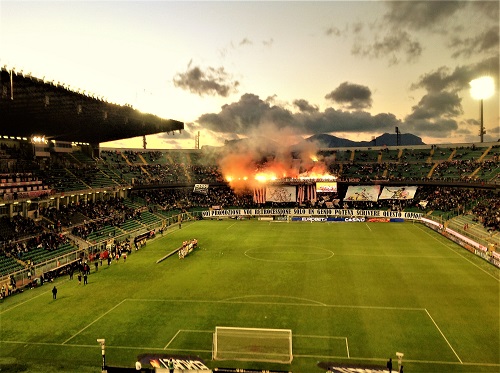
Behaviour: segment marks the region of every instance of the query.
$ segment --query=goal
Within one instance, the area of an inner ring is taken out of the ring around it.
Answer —
[[[266,362],[289,363],[293,360],[292,349],[292,331],[287,329],[269,329],[255,328],[223,327],[217,326],[215,330],[213,341],[213,360],[220,360],[260,361]]]

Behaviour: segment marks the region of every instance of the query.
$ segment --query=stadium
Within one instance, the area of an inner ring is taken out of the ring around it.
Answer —
[[[0,371],[5,372],[169,372],[311,372],[387,372],[390,358],[393,371],[420,372],[498,372],[500,365],[499,285],[500,251],[500,143],[375,146],[344,148],[291,149],[286,162],[268,146],[264,157],[244,157],[248,145],[243,142],[216,149],[163,150],[102,148],[101,142],[184,130],[183,122],[167,120],[4,68],[1,72],[0,195]]]

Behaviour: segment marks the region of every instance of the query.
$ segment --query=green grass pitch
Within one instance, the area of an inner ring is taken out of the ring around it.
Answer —
[[[93,265],[88,285],[79,285],[76,279],[59,278],[55,283],[59,290],[57,300],[52,300],[51,283],[9,298],[0,304],[0,372],[99,372],[101,363],[101,350],[96,338],[106,338],[106,358],[109,365],[133,367],[137,356],[143,353],[165,353],[200,356],[208,366],[244,367],[287,370],[306,373],[323,372],[316,364],[323,361],[384,366],[390,356],[396,362],[395,351],[404,353],[405,372],[498,372],[500,368],[499,291],[499,270],[419,223],[286,223],[235,220],[205,221],[183,224],[182,230],[175,228],[149,242],[146,247],[130,255],[126,261],[102,266],[96,274]],[[212,335],[216,326],[259,328],[292,329],[294,359],[290,365],[230,361],[216,362],[211,361]],[[157,260],[190,238],[198,238],[199,248],[181,261],[176,255],[156,264]]]

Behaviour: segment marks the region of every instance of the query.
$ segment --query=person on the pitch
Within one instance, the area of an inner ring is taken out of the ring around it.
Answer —
[[[57,297],[57,291],[58,291],[55,285],[52,290],[53,298],[54,299],[58,298]]]

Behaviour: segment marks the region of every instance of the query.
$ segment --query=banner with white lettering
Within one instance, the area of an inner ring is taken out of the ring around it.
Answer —
[[[379,199],[391,199],[404,200],[413,199],[417,190],[416,186],[393,187],[387,187],[387,186],[383,188],[382,192],[379,197]]]
[[[340,209],[332,209],[328,208],[322,209],[294,208],[264,208],[260,209],[227,209],[203,211],[201,215],[205,218],[216,217],[227,217],[250,216],[282,216],[286,215],[295,216],[329,216],[352,217],[381,218],[394,218],[419,220],[423,217],[423,213],[376,210]]]
[[[377,201],[380,190],[380,185],[361,185],[359,186],[349,186],[345,196],[344,201]]]

